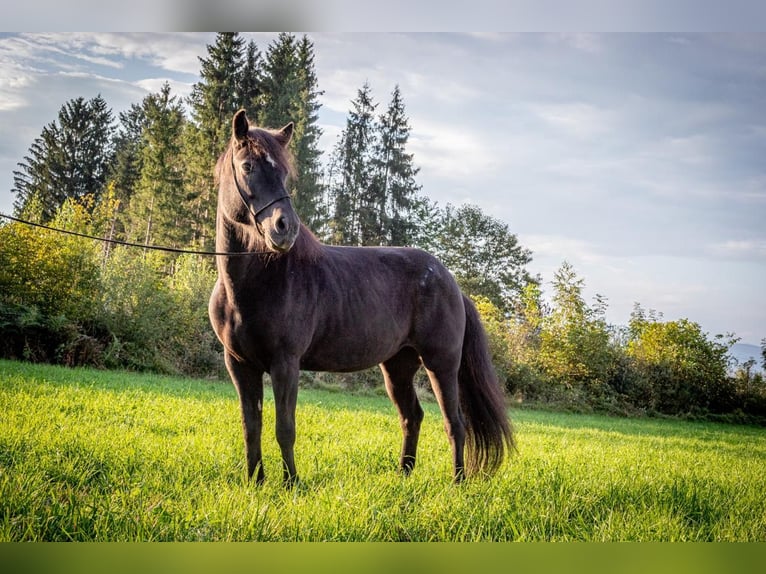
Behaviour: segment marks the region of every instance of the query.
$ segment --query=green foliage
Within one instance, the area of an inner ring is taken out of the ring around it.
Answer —
[[[736,338],[718,336],[712,339],[697,324],[685,319],[665,323],[655,311],[647,313],[637,304],[627,329],[622,332],[607,323],[605,316],[607,305],[603,297],[597,295],[592,306],[583,299],[584,281],[577,276],[572,266],[565,262],[555,274],[550,306],[545,305],[539,284],[531,282],[526,285],[511,312],[505,312],[486,297],[475,298],[490,340],[494,363],[509,395],[517,402],[585,412],[598,411],[627,415],[648,414],[693,417],[726,417],[744,422],[766,423],[766,387],[759,378],[748,371],[730,375],[728,353]]]
[[[153,252],[142,253],[118,247],[105,265],[101,287],[103,320],[112,338],[103,356],[106,366],[174,373],[218,373],[222,369],[219,345],[209,326],[207,315],[207,300],[215,279],[212,263],[195,256],[181,256],[171,265],[166,256]]]
[[[415,178],[419,170],[413,163],[414,156],[406,151],[410,130],[403,99],[398,84],[392,93],[392,99],[386,111],[379,119],[379,135],[375,144],[373,164],[374,172],[372,185],[379,200],[379,243],[391,245],[413,245],[415,222],[412,215],[421,186],[417,184]]]
[[[361,397],[335,392],[302,389],[298,402],[296,455],[303,482],[291,492],[282,488],[278,446],[269,430],[274,428],[274,397],[267,387],[264,399],[264,459],[268,476],[261,487],[247,483],[237,398],[232,385],[208,381],[0,362],[0,541],[633,541],[766,541],[766,478],[761,463],[766,456],[762,430],[718,424],[639,420],[525,411],[513,413],[520,451],[493,478],[471,480],[457,487],[451,483],[449,450],[437,404],[427,400],[416,469],[404,478],[396,470],[401,434],[395,410],[386,397]]]
[[[180,257],[174,261],[166,256],[118,247],[107,252],[101,243],[12,223],[0,227],[0,356],[55,362],[71,365],[86,364],[168,372],[217,373],[221,370],[219,347],[207,320],[207,299],[214,283],[213,264],[196,256]],[[117,202],[110,193],[92,208],[87,199],[80,203],[69,199],[52,220],[54,227],[95,235],[106,235]]]
[[[635,311],[629,325],[633,337],[628,344],[627,354],[650,379],[649,393],[641,399],[647,403],[647,407],[663,412],[675,413],[689,411],[696,411],[720,413],[730,411],[735,403],[735,389],[727,375],[728,365],[728,352],[734,340],[724,343],[719,340],[711,341],[697,323],[682,319],[677,321],[663,322],[647,320]]]

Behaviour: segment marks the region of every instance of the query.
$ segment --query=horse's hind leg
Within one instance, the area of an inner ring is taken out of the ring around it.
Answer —
[[[416,351],[411,348],[405,348],[390,359],[381,364],[380,367],[383,373],[387,392],[398,411],[403,435],[403,442],[400,460],[400,468],[406,475],[411,472],[415,464],[420,427],[424,414],[416,394],[413,382],[414,376],[420,366],[420,360]]]
[[[426,370],[430,380],[432,388],[444,418],[444,427],[451,446],[453,457],[454,478],[455,482],[462,482],[465,477],[464,460],[464,450],[466,435],[466,427],[460,410],[458,386],[458,370],[457,365],[451,368],[431,365],[426,361]]]

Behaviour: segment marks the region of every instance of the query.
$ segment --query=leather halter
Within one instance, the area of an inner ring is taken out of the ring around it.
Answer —
[[[232,147],[230,157],[233,175],[237,190],[246,208],[252,215],[255,221],[256,226],[260,226],[258,219],[258,215],[272,205],[285,199],[291,201],[290,195],[286,193],[283,195],[269,201],[256,209],[249,201],[249,197],[241,187],[238,180],[236,167],[234,161],[234,150]]]

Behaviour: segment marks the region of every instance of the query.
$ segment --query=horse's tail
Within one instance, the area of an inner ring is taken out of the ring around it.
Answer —
[[[461,362],[458,375],[460,400],[466,431],[466,474],[470,475],[478,472],[493,473],[502,463],[506,449],[510,453],[515,447],[511,425],[507,415],[503,393],[492,363],[487,338],[478,313],[474,305],[467,297],[463,295],[466,317],[466,323]]]

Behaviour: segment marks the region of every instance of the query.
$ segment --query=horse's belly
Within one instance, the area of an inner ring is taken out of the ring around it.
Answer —
[[[362,370],[374,366],[387,360],[397,353],[404,345],[398,340],[375,340],[367,341],[341,338],[337,338],[317,341],[310,347],[301,359],[300,366],[302,370],[333,372],[352,372]]]

